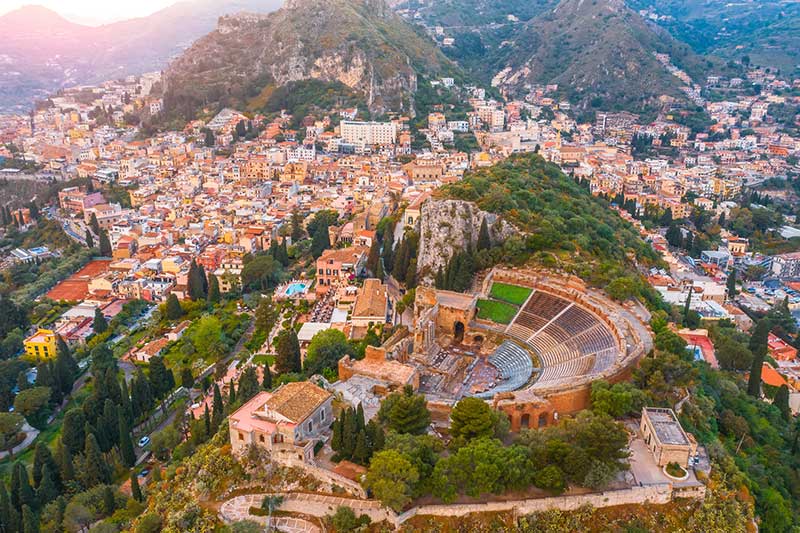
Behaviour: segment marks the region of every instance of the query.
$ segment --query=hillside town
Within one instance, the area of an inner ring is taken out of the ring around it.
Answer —
[[[72,246],[19,240],[2,250],[5,270],[65,260],[66,251],[80,258],[76,267],[33,296],[50,310],[22,332],[13,355],[35,365],[55,359],[61,339],[75,353],[90,353],[103,332],[129,382],[163,360],[187,401],[137,434],[137,455],[147,455],[151,436],[176,419],[217,418],[218,402],[245,389],[253,394],[228,417],[230,446],[239,455],[261,446],[275,459],[361,498],[367,451],[347,449],[337,425],[351,408],[367,448],[374,444],[379,411],[390,394],[425,394],[435,431],[447,434],[450,412],[466,398],[491,398],[492,407],[507,415],[512,431],[556,425],[560,416],[589,406],[553,390],[612,376],[654,348],[645,309],[631,303],[618,303],[574,279],[495,267],[466,291],[446,282],[443,270],[422,270],[422,222],[442,188],[526,152],[539,154],[629,222],[665,263],[640,270],[664,302],[686,313],[678,333],[698,361],[724,368],[707,325],[732,322],[740,332],[752,330],[754,314],[785,307],[795,326],[800,324],[800,229],[797,182],[800,135],[798,116],[785,114],[800,105],[800,80],[786,81],[764,69],[750,68],[746,78],[692,80],[665,56],[658,58],[670,73],[684,80],[695,110],[665,97],[658,117],[648,120],[632,113],[596,110],[590,122],[557,95],[558,86],[534,86],[523,99],[505,99],[500,87],[459,86],[452,77],[423,81],[442,103],[427,104],[427,116],[395,114],[373,118],[365,108],[333,108],[304,116],[227,108],[175,130],[149,127],[165,112],[158,73],[59,91],[26,116],[0,115],[0,178],[6,187],[29,181],[56,187],[50,205],[2,205],[3,235],[23,235],[45,219],[62,229]],[[619,490],[632,490],[629,503],[644,499],[703,498],[710,469],[708,453],[681,425],[672,409],[644,407],[630,430],[634,468],[612,481]],[[800,359],[784,328],[768,331],[768,357],[761,374],[765,385],[788,388],[791,414],[800,413]],[[361,347],[332,362],[323,360],[322,341]],[[569,354],[551,346],[550,326],[577,342]],[[249,500],[231,499],[222,507],[228,518],[245,514]],[[512,308],[507,320],[483,315],[487,301]],[[299,360],[286,362],[281,356],[286,343],[295,343]],[[482,214],[473,231],[487,224],[494,239],[502,229]],[[398,516],[371,509],[372,518],[398,522]],[[504,290],[524,293],[519,299],[496,296]],[[673,463],[683,474],[666,474]],[[210,314],[198,305],[213,302]],[[539,354],[535,364],[524,350]]]

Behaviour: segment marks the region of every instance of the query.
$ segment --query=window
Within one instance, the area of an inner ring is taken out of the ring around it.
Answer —
[[[313,431],[313,422],[311,421],[309,421],[307,425],[307,431],[309,431],[309,432]]]
[[[263,443],[265,442],[265,438],[263,434],[261,435],[259,435],[259,441]]]
[[[244,437],[242,433],[240,432],[238,432],[238,437],[240,441],[243,441],[244,439]]]
[[[326,414],[324,408],[320,413],[320,420],[322,421],[326,420],[325,419]]]

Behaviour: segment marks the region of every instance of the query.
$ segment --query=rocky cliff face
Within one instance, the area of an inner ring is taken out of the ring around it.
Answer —
[[[430,284],[438,270],[444,267],[455,253],[465,250],[468,245],[476,246],[482,221],[486,219],[493,244],[502,242],[519,231],[514,226],[501,219],[498,215],[482,211],[472,203],[459,200],[430,200],[423,205],[420,218],[420,240],[417,261],[420,279]]]
[[[221,106],[239,106],[253,103],[264,90],[307,79],[341,83],[363,96],[372,111],[408,110],[420,74],[434,76],[454,71],[456,67],[446,59],[431,40],[392,12],[382,0],[291,0],[281,9],[266,16],[246,14],[223,17],[217,30],[198,41],[171,65],[165,74],[165,106],[174,105],[197,108],[217,104]]]

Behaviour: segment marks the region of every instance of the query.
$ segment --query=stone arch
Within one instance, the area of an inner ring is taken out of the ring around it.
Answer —
[[[548,422],[548,414],[547,412],[543,412],[539,414],[538,419],[538,427],[541,428],[547,426]]]
[[[520,429],[526,429],[530,428],[530,418],[531,418],[529,413],[524,413],[521,417],[520,425]]]
[[[454,322],[454,342],[462,342],[464,338],[465,328],[464,322],[458,321]]]

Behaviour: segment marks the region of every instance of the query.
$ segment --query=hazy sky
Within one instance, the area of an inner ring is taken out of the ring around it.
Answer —
[[[0,0],[0,15],[24,5],[31,4],[41,5],[56,11],[67,18],[76,22],[94,24],[140,16],[145,16],[176,2],[176,0],[40,0]]]

